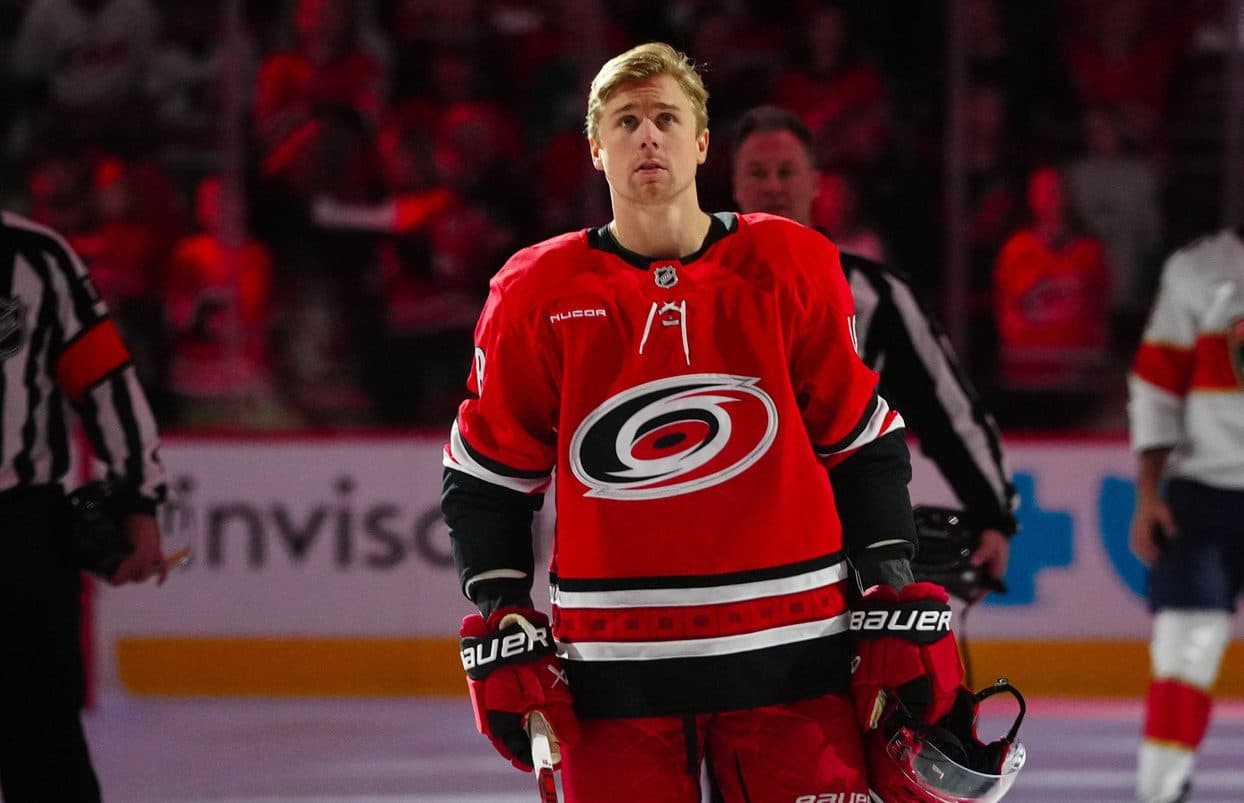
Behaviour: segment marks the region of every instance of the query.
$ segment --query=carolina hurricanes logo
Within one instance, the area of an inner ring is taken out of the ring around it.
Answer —
[[[777,432],[777,409],[771,397],[756,386],[758,378],[721,374],[695,374],[662,379],[637,386],[608,399],[581,422],[570,443],[570,464],[576,478],[590,489],[587,496],[626,500],[654,499],[692,492],[716,485],[742,473],[760,459],[772,444]]]

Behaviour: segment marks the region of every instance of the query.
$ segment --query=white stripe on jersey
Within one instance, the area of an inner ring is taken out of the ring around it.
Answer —
[[[814,571],[787,577],[730,585],[683,588],[639,589],[581,592],[563,590],[554,585],[551,590],[553,604],[563,609],[628,608],[690,606],[728,603],[803,592],[835,584],[845,579],[847,572],[845,560]]]
[[[720,637],[650,642],[629,642],[579,641],[561,644],[564,659],[574,661],[642,661],[727,655],[822,638],[847,631],[848,614],[839,614],[826,619],[789,625],[750,633]]]
[[[445,450],[442,463],[444,467],[457,470],[489,483],[527,494],[542,491],[550,482],[551,474],[536,478],[513,477],[496,473],[477,462],[471,455],[469,450],[462,438],[456,419],[452,425],[450,438]]]
[[[858,436],[849,443],[837,449],[817,449],[817,454],[824,458],[853,451],[891,432],[904,428],[904,422],[902,416],[896,412],[887,425],[887,418],[891,414],[891,409],[885,399],[879,395],[875,397],[878,402],[872,415]]]

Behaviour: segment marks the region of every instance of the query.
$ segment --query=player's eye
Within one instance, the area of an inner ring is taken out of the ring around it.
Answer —
[[[757,166],[750,169],[748,173],[749,177],[755,180],[762,180],[766,178],[768,171],[762,167]]]
[[[672,112],[663,112],[658,117],[658,122],[665,125],[672,124],[677,122],[677,118]]]
[[[637,123],[637,118],[633,115],[623,115],[618,121],[618,125],[624,128],[633,128]]]

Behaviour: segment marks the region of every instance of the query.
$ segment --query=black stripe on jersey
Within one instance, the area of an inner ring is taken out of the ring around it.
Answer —
[[[460,439],[470,458],[492,473],[518,479],[541,479],[549,476],[552,471],[552,467],[541,470],[522,470],[508,466],[487,456],[475,449],[459,431]]]
[[[612,718],[687,715],[747,709],[792,702],[847,691],[850,680],[851,642],[848,633],[844,632],[822,638],[727,655],[643,661],[562,661],[572,687],[576,714],[586,718]]]
[[[56,267],[62,272],[69,292],[75,316],[84,330],[99,316],[93,311],[97,299],[77,270],[73,258],[56,238],[39,235],[40,244],[44,252],[50,254]],[[49,288],[55,288],[50,283]]]
[[[58,238],[37,230],[10,227],[6,230],[15,238],[16,251],[24,256],[31,265],[50,266],[47,257],[51,257],[50,264],[63,275],[75,316],[83,327],[95,319],[94,305],[96,301],[75,267],[74,260]],[[49,278],[47,291],[60,296]]]
[[[672,588],[692,588],[713,587],[779,579],[808,573],[840,563],[844,558],[843,552],[837,551],[827,555],[795,563],[761,569],[718,574],[677,576],[592,579],[568,578],[550,573],[550,583],[563,591],[585,592]]]
[[[144,472],[144,451],[138,422],[134,412],[132,399],[127,386],[127,377],[125,373],[115,372],[110,381],[110,389],[113,405],[122,428],[126,453],[124,464],[124,475],[136,493],[143,487],[146,478]]]
[[[96,458],[108,465],[114,465],[114,459],[109,449],[99,422],[99,409],[92,395],[88,393],[83,396],[77,405],[80,421],[94,449]]]
[[[838,441],[828,445],[813,445],[814,450],[822,456],[826,456],[838,453],[855,441],[865,430],[876,412],[881,400],[875,390],[862,416],[849,433]]]
[[[10,236],[0,236],[0,243],[3,247],[0,251],[0,282],[0,298],[10,298],[13,294],[13,285],[17,252],[15,239]],[[6,393],[17,392],[6,387],[7,381],[5,373],[0,369],[0,401],[6,398]],[[0,424],[0,456],[6,453],[5,434],[6,427]],[[2,225],[4,220],[0,217],[0,235],[8,234],[8,228]]]
[[[587,241],[590,247],[617,256],[629,265],[645,271],[649,269],[653,262],[672,261],[667,259],[657,259],[633,252],[621,245],[614,236],[608,224],[587,231]],[[693,253],[674,260],[683,264],[691,263],[700,257],[715,243],[736,231],[738,227],[738,216],[732,212],[719,212],[711,215],[710,227],[701,246]]]
[[[50,401],[44,405],[38,381],[39,374],[47,376],[48,345],[57,316],[54,294],[48,291],[48,278],[46,265],[40,261],[29,263],[45,288],[41,299],[34,330],[28,343],[24,382],[28,394],[27,417],[21,428],[22,448],[14,460],[14,469],[21,484],[31,484],[34,480],[34,466],[31,456],[36,448],[37,424],[38,415],[56,405]],[[67,448],[53,445],[53,452],[67,452]]]
[[[47,437],[52,453],[51,477],[56,480],[66,475],[70,467],[70,458],[69,437],[63,393],[55,380],[56,374],[55,362],[59,357],[59,353],[53,354],[50,348],[46,356],[48,376],[53,379],[53,393],[48,405],[48,424]],[[44,294],[44,299],[50,311],[50,342],[54,344],[63,342],[64,332],[58,312],[58,295],[51,291],[52,286],[49,282]]]

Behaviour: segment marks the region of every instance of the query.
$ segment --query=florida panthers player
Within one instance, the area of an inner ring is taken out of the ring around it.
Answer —
[[[698,802],[699,766],[710,754],[727,801],[868,801],[863,738],[899,701],[920,720],[939,721],[960,698],[962,671],[940,587],[909,581],[914,530],[906,485],[911,471],[899,417],[876,392],[876,378],[855,353],[851,298],[833,246],[817,232],[768,215],[706,214],[698,205],[695,177],[708,152],[707,92],[686,56],[654,42],[607,61],[591,85],[586,122],[591,158],[608,182],[615,218],[607,225],[558,237],[518,252],[495,277],[476,334],[476,362],[446,450],[443,502],[464,592],[481,611],[463,620],[461,645],[478,727],[516,767],[531,769],[528,717],[539,710],[555,732],[567,798],[573,803]],[[552,622],[533,609],[531,521],[555,467],[557,528],[551,564]],[[851,641],[845,584],[849,559],[866,585],[867,637]]]
[[[1135,360],[1130,381],[1130,417],[1132,448],[1138,453],[1137,501],[1132,526],[1132,549],[1151,568],[1149,597],[1155,616],[1151,648],[1152,668],[1144,736],[1139,756],[1138,799],[1146,803],[1166,803],[1184,799],[1196,751],[1209,724],[1210,696],[1230,634],[1232,614],[1244,583],[1244,542],[1239,529],[1244,513],[1244,244],[1238,231],[1226,230],[1174,253],[1164,268],[1159,293]]]

